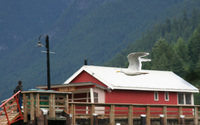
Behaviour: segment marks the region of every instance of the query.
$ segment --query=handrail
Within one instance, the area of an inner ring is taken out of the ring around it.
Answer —
[[[1,120],[2,120],[6,117],[8,123],[6,124],[10,125],[15,122],[21,119],[23,119],[23,117],[20,107],[18,100],[18,95],[19,95],[21,91],[19,91],[16,93],[8,99],[2,104],[0,106],[0,114],[1,116],[3,112],[5,112],[5,116],[0,119]],[[17,109],[18,107],[19,112],[19,116],[11,121],[10,119],[9,121],[9,116],[8,118],[9,114],[10,114],[15,110]],[[14,103],[17,103],[17,107],[13,107],[11,110],[7,111],[8,108],[12,107]],[[6,104],[9,103],[12,99],[16,100],[15,101],[8,105]]]
[[[12,99],[22,91],[19,91],[16,93],[8,99],[2,104],[1,104],[0,108],[4,106],[2,105],[4,105]]]

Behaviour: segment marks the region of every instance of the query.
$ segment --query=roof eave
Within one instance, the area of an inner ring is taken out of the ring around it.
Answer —
[[[114,87],[114,89],[125,90],[131,90],[146,91],[157,91],[172,92],[186,92],[195,93],[199,93],[199,90],[197,89],[174,89],[170,88],[168,89],[154,88],[137,88],[127,87],[123,87],[119,86],[121,87]]]

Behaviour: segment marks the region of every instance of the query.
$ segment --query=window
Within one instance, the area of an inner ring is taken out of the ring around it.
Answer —
[[[186,104],[192,104],[191,101],[191,94],[190,93],[186,93],[185,96],[186,100]]]
[[[193,104],[192,101],[193,103],[192,98],[192,94],[190,93],[178,93],[178,104],[185,104],[189,105]]]
[[[169,101],[169,93],[167,92],[165,92],[165,101]]]
[[[178,93],[178,104],[184,104],[184,94],[182,93]]]
[[[154,92],[154,100],[157,101],[159,100],[159,97],[158,92]]]
[[[94,92],[94,102],[97,103],[98,103],[98,93]]]

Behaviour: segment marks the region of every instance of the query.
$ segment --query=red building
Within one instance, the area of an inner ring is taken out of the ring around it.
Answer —
[[[69,78],[61,85],[54,85],[50,87],[53,89],[59,91],[68,91],[72,92],[70,99],[73,102],[81,102],[104,103],[124,103],[147,104],[171,104],[176,105],[180,104],[189,105],[193,105],[194,103],[193,97],[193,93],[198,93],[199,91],[198,89],[189,83],[172,72],[168,71],[141,70],[147,74],[136,75],[134,76],[129,76],[122,73],[117,73],[117,71],[124,68],[109,67],[95,66],[83,66]],[[44,88],[47,86],[41,86],[37,88]]]

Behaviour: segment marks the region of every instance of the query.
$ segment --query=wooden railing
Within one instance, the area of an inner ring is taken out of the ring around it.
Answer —
[[[70,108],[69,113],[71,114],[72,118],[72,124],[75,125],[77,119],[90,119],[90,124],[94,124],[94,116],[96,116],[98,120],[99,119],[109,119],[109,124],[111,125],[115,125],[115,120],[118,119],[127,119],[128,121],[127,125],[133,125],[133,120],[136,119],[140,119],[142,114],[146,116],[146,123],[147,125],[151,125],[151,119],[163,119],[162,123],[163,125],[167,125],[168,120],[172,119],[176,119],[179,125],[183,122],[182,119],[186,120],[190,120],[191,124],[194,125],[198,125],[199,121],[198,117],[199,117],[200,110],[200,106],[182,105],[155,105],[135,104],[107,104],[101,103],[103,104],[95,103],[97,104],[87,103],[78,103],[72,102],[74,103],[69,102]]]
[[[18,98],[21,91],[19,91],[16,93],[8,99],[3,102],[4,103],[0,105],[0,124],[6,124],[10,125],[15,122],[19,120],[22,120],[23,118],[23,117],[20,106],[18,100],[20,98]],[[17,110],[18,108],[18,112]]]
[[[65,111],[70,117],[70,124],[75,125],[77,121],[81,119],[86,119],[90,121],[89,125],[94,125],[95,121],[97,124],[99,120],[105,119],[109,121],[108,125],[115,125],[116,121],[125,119],[127,121],[127,125],[135,125],[135,120],[140,120],[141,116],[145,116],[146,125],[153,125],[152,121],[155,119],[162,121],[162,125],[167,125],[170,120],[176,120],[178,125],[189,119],[192,125],[199,125],[200,109],[200,105],[158,105],[136,104],[126,104],[104,103],[95,103],[73,102],[68,102],[68,93],[64,92],[43,92],[31,91],[33,92],[27,91],[29,92],[23,92],[24,112],[24,122],[28,122],[28,114],[30,114],[30,119],[31,121],[35,119],[35,116],[39,118],[39,113],[41,108],[46,108],[48,111],[48,118],[56,117],[56,112],[59,110]]]
[[[40,110],[43,109],[47,110],[48,112],[48,117],[56,117],[56,111],[61,110],[59,111],[67,110],[68,108],[68,93],[66,92],[47,91],[46,91],[24,91],[23,94],[23,98],[24,116],[24,122],[28,122],[28,116],[30,113],[30,120],[33,121],[40,116]]]

